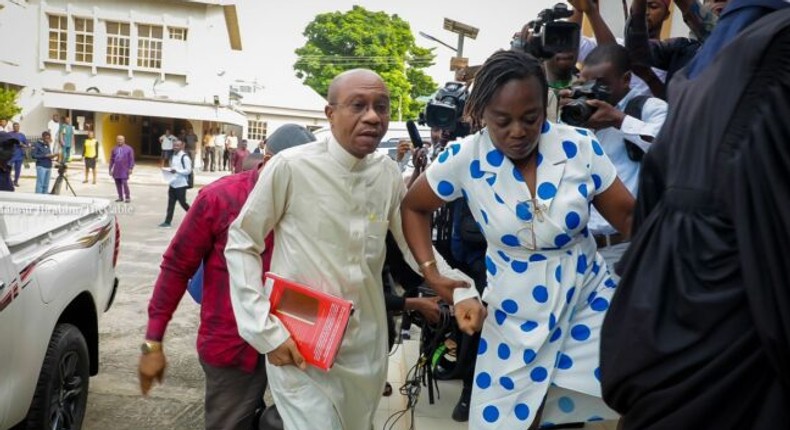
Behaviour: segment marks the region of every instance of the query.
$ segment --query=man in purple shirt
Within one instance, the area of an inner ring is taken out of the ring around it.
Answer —
[[[119,134],[116,138],[116,145],[111,154],[109,169],[110,176],[114,178],[118,195],[116,202],[123,202],[125,197],[125,202],[130,203],[130,193],[128,183],[128,179],[132,172],[135,164],[134,157],[134,152],[132,148],[126,145],[124,136]]]

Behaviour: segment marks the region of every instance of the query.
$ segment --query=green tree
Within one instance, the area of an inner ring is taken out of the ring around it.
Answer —
[[[1,87],[0,88],[0,119],[12,120],[10,119],[22,111],[21,107],[18,106],[16,102],[18,92],[14,90],[7,90]]]
[[[392,118],[397,119],[401,114],[404,119],[416,118],[423,106],[415,98],[429,95],[436,91],[438,85],[422,70],[432,65],[435,55],[431,49],[416,46],[409,24],[396,15],[389,15],[383,12],[372,12],[355,5],[350,11],[319,14],[306,28],[303,34],[307,39],[305,45],[297,49],[298,60],[294,65],[296,76],[322,96],[326,97],[330,82],[338,73],[355,68],[368,68],[380,74],[391,91]]]

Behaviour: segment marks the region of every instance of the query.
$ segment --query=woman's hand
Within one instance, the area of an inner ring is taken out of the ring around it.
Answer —
[[[457,288],[468,288],[469,286],[467,283],[459,280],[452,279],[440,274],[435,269],[423,274],[427,285],[432,289],[447,303],[453,303],[453,291]]]
[[[478,298],[469,298],[454,305],[454,312],[460,330],[470,336],[481,330],[487,314],[485,307],[482,304]]]

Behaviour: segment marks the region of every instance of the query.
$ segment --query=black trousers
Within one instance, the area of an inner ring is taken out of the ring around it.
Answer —
[[[172,220],[174,213],[175,205],[177,201],[185,211],[188,211],[190,207],[186,200],[187,187],[182,187],[178,188],[168,187],[168,201],[167,212],[165,222],[169,224]]]

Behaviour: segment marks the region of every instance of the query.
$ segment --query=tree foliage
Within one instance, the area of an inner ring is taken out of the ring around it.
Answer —
[[[306,28],[303,34],[307,39],[305,45],[297,49],[298,60],[294,65],[296,76],[322,96],[326,97],[330,82],[338,73],[355,68],[368,68],[380,74],[390,89],[392,104],[392,118],[397,119],[401,113],[404,119],[416,118],[423,106],[414,99],[421,96],[428,96],[437,90],[437,84],[422,70],[432,65],[435,55],[431,49],[416,46],[409,24],[396,15],[388,15],[383,12],[372,12],[355,5],[350,11],[319,14]]]
[[[0,119],[11,120],[15,115],[19,114],[22,110],[16,103],[18,92],[14,90],[7,90],[1,87],[0,88]]]

